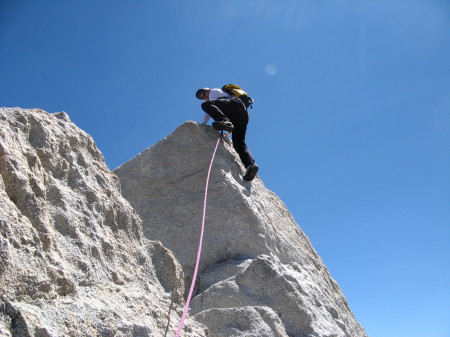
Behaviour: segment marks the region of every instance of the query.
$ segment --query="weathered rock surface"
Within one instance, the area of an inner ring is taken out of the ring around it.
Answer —
[[[213,336],[271,336],[320,337],[367,337],[364,330],[355,319],[341,291],[307,238],[278,197],[266,189],[258,176],[252,183],[241,180],[243,168],[228,139],[227,140],[219,146],[209,184],[206,230],[196,295],[191,304],[191,318],[205,324]],[[186,276],[186,281],[191,282],[199,238],[205,182],[211,156],[217,139],[217,132],[210,127],[188,121],[170,135],[115,170],[121,181],[122,193],[143,219],[144,234],[149,238],[159,240],[172,251],[181,264]]]
[[[117,177],[109,171],[92,138],[73,124],[65,113],[49,114],[41,110],[24,110],[16,108],[0,108],[0,336],[28,337],[85,336],[132,336],[136,337],[172,335],[176,328],[183,303],[182,295],[184,287],[181,267],[170,251],[157,241],[150,241],[143,236],[140,218],[119,192]],[[188,321],[185,336],[206,336],[204,326],[194,321]]]
[[[205,179],[217,136],[213,129],[190,122],[183,124],[173,133],[116,170],[121,180],[122,192],[132,205],[122,197],[117,177],[109,171],[92,138],[73,124],[65,113],[50,114],[38,109],[0,108],[0,336],[10,337],[103,336],[170,336],[174,334],[183,305],[184,281],[190,282],[198,244]],[[219,147],[210,182],[205,239],[196,292],[183,336],[198,336],[363,337],[367,336],[352,314],[341,291],[303,233],[278,197],[266,189],[258,177],[251,183],[241,180],[242,166],[227,139]]]

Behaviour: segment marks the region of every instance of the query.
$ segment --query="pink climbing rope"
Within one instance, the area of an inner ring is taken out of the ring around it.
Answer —
[[[216,144],[211,160],[207,176],[206,183],[204,198],[203,212],[200,237],[198,249],[197,254],[196,262],[190,288],[186,302],[184,307],[183,312],[175,337],[180,337],[182,331],[184,327],[184,323],[189,310],[189,307],[193,292],[197,275],[200,260],[203,241],[206,214],[207,196],[210,175],[213,163],[219,143],[220,143],[221,138],[219,138]]]

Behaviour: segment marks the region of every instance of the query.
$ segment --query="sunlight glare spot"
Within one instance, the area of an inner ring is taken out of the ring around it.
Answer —
[[[267,64],[269,65],[266,65],[265,70],[266,74],[270,75],[271,76],[276,75],[278,70],[276,66],[271,64]]]

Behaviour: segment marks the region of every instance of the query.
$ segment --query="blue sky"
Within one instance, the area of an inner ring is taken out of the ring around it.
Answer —
[[[207,1],[193,0],[107,0],[0,0],[0,106],[44,109],[49,112],[66,111],[77,125],[93,136],[109,167],[114,169],[164,137],[187,120],[201,121],[202,113],[194,94],[199,87],[218,87],[227,83],[240,84],[256,99],[246,140],[260,166],[260,175],[267,187],[279,195],[308,236],[341,287],[356,317],[371,337],[450,337],[450,331],[450,78],[450,2],[446,0],[246,0]]]

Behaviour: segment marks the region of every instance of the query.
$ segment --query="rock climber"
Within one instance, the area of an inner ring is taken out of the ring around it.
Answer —
[[[247,127],[249,120],[249,115],[246,107],[241,99],[232,97],[227,93],[220,89],[203,88],[196,91],[196,97],[205,101],[200,105],[205,113],[202,124],[205,125],[209,120],[211,116],[214,120],[212,126],[217,130],[224,130],[232,133],[232,140],[233,146],[240,158],[245,168],[245,173],[242,178],[247,181],[252,181],[255,177],[259,168],[255,161],[246,144],[245,139]]]

